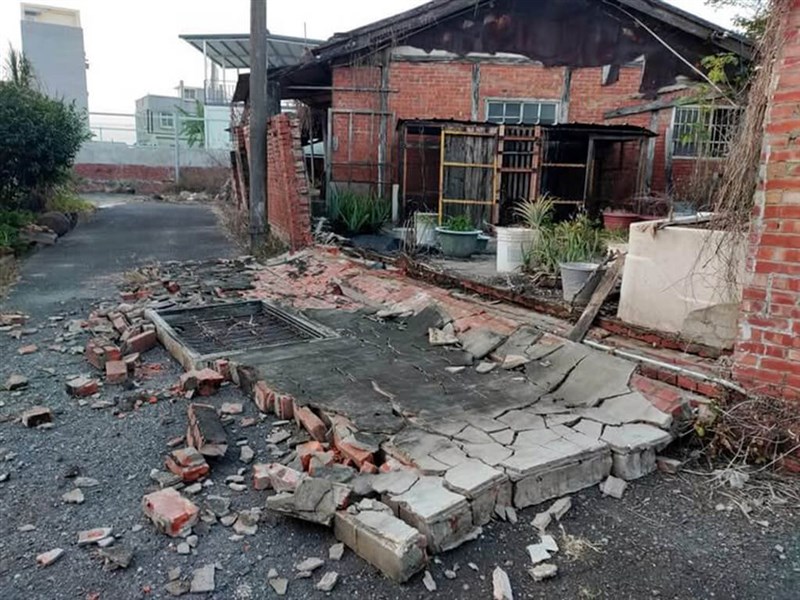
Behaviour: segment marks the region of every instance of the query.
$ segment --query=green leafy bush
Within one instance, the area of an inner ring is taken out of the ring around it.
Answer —
[[[51,99],[29,87],[11,82],[0,82],[0,201],[8,208],[19,206],[22,199],[34,190],[42,190],[64,181],[83,142],[90,138],[85,117],[74,105]]]
[[[29,211],[17,210],[0,210],[0,248],[10,248],[15,249],[19,247],[19,231],[26,226],[35,220],[35,215]]]
[[[602,230],[598,228],[586,214],[582,214],[569,221],[565,221],[542,229],[536,239],[529,257],[528,266],[551,273],[558,273],[560,263],[579,262],[590,262],[598,259],[606,253],[607,249]]]
[[[378,232],[391,216],[391,205],[383,199],[368,195],[361,195],[349,190],[345,190],[335,194],[333,201],[333,220],[338,228],[352,235]]]
[[[514,212],[521,222],[524,227],[537,231],[549,226],[552,222],[553,215],[555,210],[555,202],[554,198],[546,194],[537,199],[526,200],[514,208]]]
[[[455,216],[451,216],[443,223],[443,229],[455,232],[471,232],[476,230],[472,223],[471,219],[466,215],[459,215]]]
[[[67,187],[60,186],[53,191],[46,204],[46,210],[60,212],[67,214],[88,214],[94,212],[95,206],[90,202],[82,198]]]

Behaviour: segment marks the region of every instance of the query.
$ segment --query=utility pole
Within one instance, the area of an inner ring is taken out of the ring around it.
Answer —
[[[267,76],[267,53],[266,0],[251,0],[250,61],[250,153],[249,157],[250,177],[250,241],[251,253],[257,252],[265,243],[268,235],[267,144],[268,95]]]

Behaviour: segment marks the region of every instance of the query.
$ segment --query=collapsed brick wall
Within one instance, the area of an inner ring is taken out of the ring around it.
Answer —
[[[277,115],[270,120],[268,127],[268,212],[271,231],[294,251],[311,244],[311,213],[309,189],[301,141],[299,121],[286,115]]]
[[[566,82],[570,82],[567,121],[614,124],[630,124],[655,129],[657,134],[651,188],[657,192],[667,192],[667,141],[672,122],[672,108],[638,114],[607,120],[604,115],[611,110],[647,103],[639,93],[643,67],[636,65],[621,67],[618,81],[603,86],[603,68],[574,69],[568,77],[564,67],[549,68],[535,64],[445,61],[418,62],[396,59],[389,64],[387,106],[390,117],[387,129],[388,153],[387,179],[397,184],[398,168],[396,121],[404,119],[450,119],[482,121],[486,120],[486,102],[490,99],[526,99],[562,102]],[[332,151],[332,178],[333,182],[377,183],[379,115],[365,112],[380,113],[381,70],[378,66],[339,66],[333,69],[333,84]],[[695,160],[683,159],[673,165],[680,177],[694,170]],[[685,95],[688,91],[664,93],[662,100]],[[347,111],[361,111],[351,115]]]
[[[797,110],[800,99],[800,12],[800,0],[791,0],[791,7],[786,16],[784,39],[773,78],[762,159],[762,177],[756,197],[746,265],[746,278],[740,317],[740,335],[735,351],[734,376],[754,393],[791,400],[800,400],[800,148],[797,141],[797,133],[800,129],[800,115]]]

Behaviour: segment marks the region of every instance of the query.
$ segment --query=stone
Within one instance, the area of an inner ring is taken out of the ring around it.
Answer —
[[[27,427],[32,428],[40,426],[48,423],[52,423],[53,417],[51,410],[49,408],[41,406],[35,406],[22,413],[21,418],[22,424]]]
[[[288,585],[288,580],[284,578],[277,578],[273,579],[269,579],[269,583],[275,593],[279,596],[283,596],[287,593]]]
[[[425,550],[426,542],[424,536],[418,531],[393,515],[389,507],[377,501],[365,500],[345,511],[337,511],[334,522],[334,532],[336,537],[360,557],[377,568],[385,575],[397,583],[404,583],[424,568],[427,558]]]
[[[467,498],[470,502],[473,518],[473,525],[482,526],[489,523],[497,505],[505,505],[511,493],[511,485],[505,474],[477,460],[469,460],[448,470],[444,477],[444,484],[446,488]]]
[[[628,484],[626,481],[613,476],[608,476],[610,477],[600,484],[600,490],[603,495],[612,497],[618,499],[622,499]]]
[[[64,554],[64,550],[60,548],[57,548],[41,554],[36,556],[36,563],[41,567],[45,567],[49,566],[58,560]]]
[[[529,545],[526,549],[530,557],[532,564],[535,565],[550,560],[551,556],[550,552],[547,549],[544,544],[540,543],[540,544]]]
[[[27,378],[22,375],[16,374],[12,374],[6,381],[3,388],[7,391],[14,391],[22,389],[28,386],[29,382]]]
[[[463,349],[477,360],[483,359],[495,350],[505,342],[507,337],[485,328],[473,328],[460,335],[460,341]]]
[[[546,512],[538,513],[535,517],[532,522],[532,526],[542,533],[548,528],[551,523],[553,518],[550,512]]]
[[[419,531],[427,540],[428,549],[435,554],[454,548],[466,541],[473,535],[474,531],[471,508],[466,498],[447,489],[440,477],[421,477],[410,489],[402,494],[388,497],[386,501],[396,512],[397,516]]]
[[[429,328],[428,330],[429,344],[436,347],[457,345],[459,343],[459,339],[456,334],[454,325],[449,323],[440,329],[436,328]]]
[[[62,495],[62,500],[67,504],[83,504],[85,500],[84,494],[80,488],[76,488]]]
[[[242,404],[238,403],[224,402],[220,408],[220,413],[224,415],[237,415],[242,414],[244,410]]]
[[[329,549],[329,559],[333,561],[340,561],[342,558],[344,553],[345,547],[343,543],[338,543],[333,545]]]
[[[134,556],[134,552],[129,548],[123,545],[116,545],[112,547],[105,547],[98,550],[98,556],[103,559],[106,570],[111,571],[119,569],[127,569],[130,565]]]
[[[150,479],[158,483],[160,488],[164,489],[165,488],[172,487],[181,483],[181,477],[173,473],[161,471],[157,469],[152,469],[150,473]]]
[[[338,573],[334,571],[329,571],[331,572],[326,572],[320,580],[316,585],[316,589],[325,592],[329,592],[333,590],[337,583],[339,577]]]
[[[161,532],[173,537],[180,537],[189,531],[198,520],[199,508],[172,488],[167,488],[145,496],[142,502],[144,512]]]
[[[315,478],[303,478],[293,493],[280,493],[266,499],[267,507],[271,510],[303,520],[328,526],[333,522],[335,512],[346,505],[349,495],[349,488],[326,480]]]
[[[560,522],[563,518],[572,507],[572,501],[571,497],[565,497],[557,500],[552,504],[548,510],[548,512],[552,517]]]
[[[186,538],[186,543],[192,548],[196,548],[198,545],[199,541],[199,537],[196,535],[191,535]]]
[[[498,366],[498,364],[493,362],[481,362],[475,367],[475,371],[479,374],[488,374],[495,370]]]
[[[513,600],[513,592],[508,575],[504,570],[499,567],[496,567],[493,572],[493,600]]]
[[[34,344],[30,344],[32,345],[27,345],[20,348],[17,351],[19,355],[29,355],[34,353],[38,351],[38,347]]]
[[[260,519],[260,515],[253,511],[244,511],[240,512],[236,521],[233,525],[233,530],[238,534],[251,536],[256,534],[258,529],[258,523]]]
[[[557,542],[553,536],[544,534],[540,536],[540,543],[548,552],[553,553],[558,553],[559,549]]]
[[[165,591],[172,596],[177,597],[187,594],[190,590],[190,584],[188,581],[178,580],[172,580],[164,586]]]
[[[97,546],[101,548],[105,548],[109,547],[114,544],[116,538],[112,537],[106,537],[97,542]]]
[[[97,487],[101,484],[99,481],[93,478],[87,477],[76,477],[73,481],[74,485],[79,488],[92,488]]]
[[[657,467],[660,472],[673,475],[678,473],[682,466],[682,462],[679,460],[657,455],[656,460]]]
[[[112,534],[114,530],[110,527],[104,527],[79,532],[78,537],[78,547],[83,546],[96,544],[102,540],[109,538]]]
[[[190,588],[190,593],[209,593],[215,590],[215,564],[210,564],[194,570]]]
[[[198,482],[183,488],[183,493],[187,495],[195,495],[200,493],[203,489],[202,483]]]
[[[510,506],[505,508],[506,512],[507,521],[513,525],[518,524],[518,517],[516,512],[514,508]]]
[[[26,524],[21,526],[17,528],[17,531],[25,533],[28,532],[35,531],[36,529],[35,525],[30,524]]]
[[[445,577],[450,580],[453,580],[457,578],[457,572],[453,570],[448,569],[444,571],[444,573]]]
[[[423,577],[423,583],[426,588],[429,592],[435,592],[437,589],[437,585],[430,571],[426,570]]]
[[[325,564],[324,560],[316,557],[312,557],[306,559],[299,563],[295,564],[294,568],[298,571],[305,572],[312,572],[319,568]]]
[[[255,452],[251,447],[247,446],[242,446],[240,449],[240,454],[239,458],[240,462],[246,464],[250,464],[254,460],[255,456]]]
[[[558,573],[558,568],[555,564],[545,563],[546,564],[541,564],[531,568],[529,572],[535,582],[539,582],[556,577]]]
[[[180,542],[177,546],[176,550],[179,555],[187,555],[191,553],[191,548],[188,543],[184,542]]]

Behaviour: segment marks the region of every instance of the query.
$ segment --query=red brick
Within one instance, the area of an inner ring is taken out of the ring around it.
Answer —
[[[128,372],[128,366],[124,361],[118,360],[107,361],[105,366],[106,376],[106,382],[110,384],[121,384],[127,382]]]
[[[203,455],[199,453],[196,449],[190,447],[173,451],[165,460],[166,467],[173,473],[181,477],[183,483],[191,483],[199,480],[207,476],[210,471],[210,468]]]
[[[131,337],[125,342],[125,354],[136,353],[143,354],[156,346],[158,342],[156,332],[152,330],[148,330]]]
[[[259,410],[264,413],[270,413],[275,411],[275,404],[276,392],[269,388],[266,382],[261,380],[257,381],[253,389],[254,401]]]
[[[312,455],[325,451],[325,449],[320,442],[313,441],[298,445],[296,448],[297,457],[300,461],[304,471],[308,471],[309,465]]]
[[[297,423],[305,429],[311,436],[315,440],[319,442],[324,442],[327,438],[327,429],[323,421],[308,407],[299,406],[295,403],[294,410],[294,417]]]
[[[190,529],[197,521],[199,512],[198,507],[172,488],[167,488],[144,496],[142,503],[144,512],[161,532],[173,537],[180,537]]]
[[[86,397],[91,396],[97,393],[99,389],[99,385],[97,380],[82,377],[81,377],[66,382],[66,387],[68,394],[74,397]]]
[[[294,414],[294,400],[292,396],[285,394],[276,395],[274,406],[275,415],[280,419],[285,420],[292,419]]]

